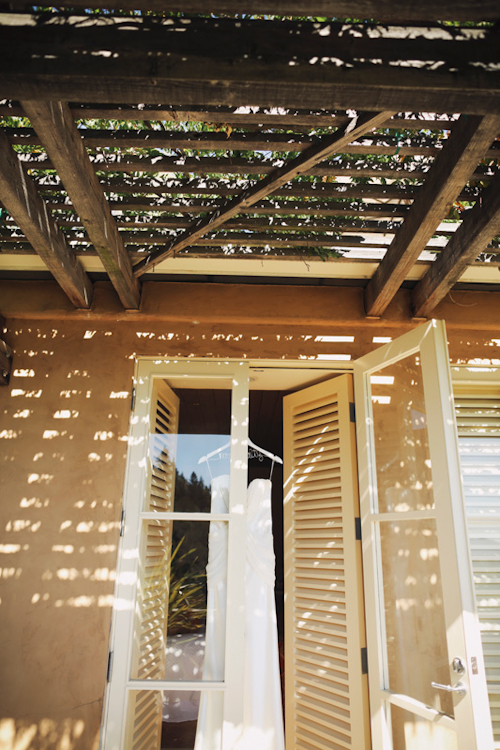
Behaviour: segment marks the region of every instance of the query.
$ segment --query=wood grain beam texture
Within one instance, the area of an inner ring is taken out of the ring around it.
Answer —
[[[125,309],[138,309],[140,300],[140,290],[138,282],[133,275],[132,266],[101,186],[90,162],[83,142],[67,104],[62,102],[22,101],[22,106],[41,140],[83,224],[91,242],[101,259],[104,267]]]
[[[165,121],[186,123],[201,122],[216,125],[225,125],[230,124],[233,128],[258,129],[286,128],[307,131],[318,128],[342,127],[350,120],[348,115],[327,110],[323,107],[315,111],[292,109],[288,107],[279,110],[269,107],[227,107],[219,106],[211,109],[193,106],[189,108],[181,106],[118,104],[82,104],[70,103],[70,108],[75,120],[102,119],[142,122],[152,122]],[[381,127],[396,130],[420,130],[424,127],[431,131],[451,130],[457,121],[454,116],[426,114],[424,116],[416,116],[401,118],[391,118]],[[24,111],[18,103],[11,101],[0,103],[0,117],[24,117]]]
[[[0,130],[0,200],[31,244],[33,248],[44,261],[48,268],[76,308],[89,308],[92,299],[93,289],[92,284],[76,255],[67,243],[66,239],[16,154],[10,146],[4,133]]]
[[[489,148],[500,127],[500,117],[492,115],[480,116],[462,116],[459,125],[454,130],[442,152],[438,155],[423,187],[418,193],[403,223],[366,288],[364,297],[366,314],[371,317],[381,316],[403,282],[442,220],[447,216],[452,204],[474,172],[479,162]]]
[[[437,257],[424,277],[414,288],[411,295],[412,308],[415,317],[428,317],[432,310],[446,295],[466,270],[487,247],[491,240],[500,233],[500,173],[499,171],[481,198],[466,214],[461,225],[449,241],[446,247]]]
[[[241,193],[223,206],[197,222],[179,237],[171,242],[163,249],[151,254],[148,258],[135,266],[135,275],[141,275],[166,258],[194,243],[208,233],[220,227],[243,210],[263,199],[297,176],[305,173],[340,148],[361,135],[378,127],[391,114],[387,112],[379,113],[364,113],[351,120],[348,125],[329,136],[325,136],[295,159],[275,170],[269,175]]]
[[[57,7],[82,8],[102,8],[118,10],[169,11],[194,14],[210,12],[216,14],[273,14],[287,16],[315,16],[331,18],[345,18],[376,19],[382,21],[411,22],[418,21],[499,21],[500,12],[496,0],[444,0],[439,3],[429,0],[403,3],[398,0],[301,0],[214,0],[209,1],[205,0],[58,0]],[[24,9],[26,5],[25,0],[11,0],[9,7]]]
[[[11,99],[72,101],[103,103],[133,103],[182,105],[287,107],[300,109],[323,108],[326,101],[330,109],[413,111],[417,101],[420,111],[435,112],[500,113],[500,72],[497,68],[500,28],[467,29],[435,27],[404,28],[399,26],[212,18],[120,17],[2,14],[0,18],[0,86],[3,96]]]

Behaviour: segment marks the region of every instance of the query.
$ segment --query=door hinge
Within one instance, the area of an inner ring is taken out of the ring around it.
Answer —
[[[133,387],[131,393],[131,400],[130,409],[132,412],[135,408],[136,398],[136,389],[137,388]]]
[[[125,511],[123,508],[121,512],[120,525],[120,536],[121,538],[124,534],[125,522]]]
[[[367,649],[368,648],[365,647],[361,648],[361,660],[362,674],[368,674],[368,664],[367,653]]]
[[[361,521],[360,517],[356,517],[355,520],[355,537],[356,541],[360,541],[362,540]]]
[[[110,682],[112,673],[113,661],[113,651],[110,651],[108,654],[107,674],[106,676],[107,682]]]
[[[353,402],[349,402],[349,407],[350,421],[351,423],[355,423],[356,419],[355,412],[355,405]]]

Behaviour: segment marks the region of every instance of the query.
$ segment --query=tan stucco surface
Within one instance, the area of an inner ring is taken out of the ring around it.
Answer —
[[[98,747],[124,475],[132,377],[135,357],[218,357],[310,360],[341,355],[354,359],[379,345],[372,340],[377,336],[397,336],[418,324],[410,319],[408,293],[400,292],[381,321],[368,321],[364,318],[361,289],[169,283],[145,283],[140,312],[124,312],[108,283],[97,283],[93,311],[74,311],[57,285],[49,282],[0,282],[0,311],[6,319],[5,339],[15,352],[11,385],[0,389],[0,750],[93,750]],[[456,292],[435,311],[447,321],[451,361],[500,362],[500,295],[496,293]],[[315,340],[322,335],[354,336],[353,341],[323,342]]]

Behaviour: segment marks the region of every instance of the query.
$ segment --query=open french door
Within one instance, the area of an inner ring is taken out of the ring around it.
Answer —
[[[383,750],[492,750],[493,742],[481,643],[474,599],[444,323],[432,321],[354,362],[357,457],[353,437],[353,399],[349,374],[340,376],[289,395],[284,399],[285,657],[287,750],[338,750],[344,748]],[[355,518],[361,514],[363,574],[355,534]],[[366,637],[368,657],[369,715],[362,655]],[[359,506],[356,470],[359,475]]]
[[[357,419],[359,473],[372,735],[372,750],[492,750],[493,742],[479,629],[475,609],[451,387],[444,323],[432,321],[356,361],[354,370]]]

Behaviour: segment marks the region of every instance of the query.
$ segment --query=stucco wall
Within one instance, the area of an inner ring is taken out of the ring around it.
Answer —
[[[5,340],[14,349],[14,367],[10,385],[0,389],[0,639],[0,749],[5,750],[93,750],[97,748],[104,687],[127,440],[131,381],[136,356],[183,357],[188,356],[309,360],[342,355],[353,359],[379,345],[372,340],[378,336],[396,336],[417,325],[409,316],[408,293],[400,292],[381,321],[364,320],[361,289],[321,287],[265,287],[160,283],[144,285],[142,310],[137,313],[124,313],[108,283],[97,284],[92,312],[74,311],[56,285],[49,282],[0,283],[0,311],[6,318]],[[447,321],[452,361],[500,361],[500,294],[464,292],[447,299],[435,313]],[[353,341],[317,342],[319,335],[353,336]]]

